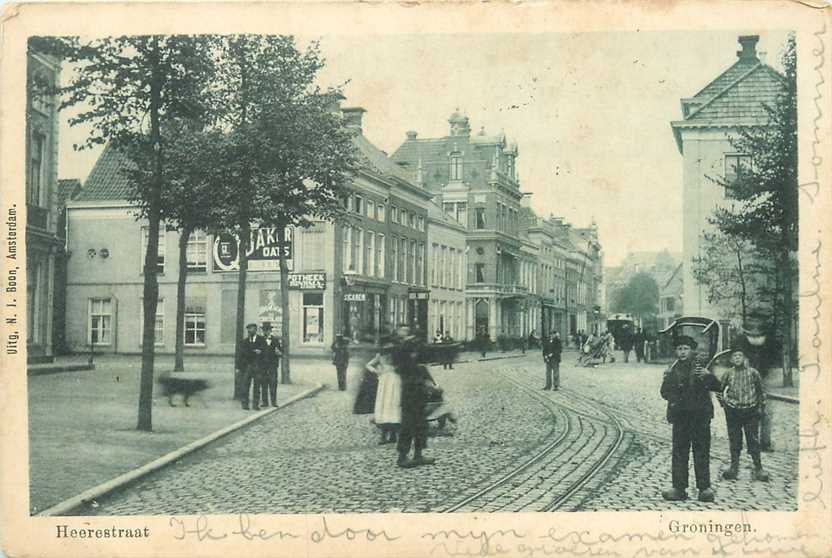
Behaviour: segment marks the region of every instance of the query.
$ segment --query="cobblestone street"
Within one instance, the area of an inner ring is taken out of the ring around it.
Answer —
[[[457,364],[454,370],[431,369],[460,420],[439,433],[434,426],[426,455],[437,458],[436,464],[403,471],[395,466],[396,452],[391,445],[378,446],[378,432],[367,416],[351,414],[355,385],[347,393],[328,389],[289,408],[270,415],[95,503],[81,513],[113,515],[138,514],[269,513],[484,511],[709,509],[788,510],[796,509],[798,406],[773,401],[777,412],[774,436],[776,451],[762,457],[773,478],[769,483],[752,482],[746,470],[732,483],[717,477],[728,456],[723,413],[717,409],[713,427],[711,474],[717,496],[715,504],[702,504],[694,499],[678,504],[664,502],[659,493],[670,481],[670,428],[664,419],[664,403],[657,393],[663,366],[616,363],[595,369],[573,367],[574,354],[566,353],[561,375],[563,389],[558,392],[542,392],[543,374],[538,353],[517,359]],[[506,474],[523,465],[523,472],[507,480]],[[502,479],[492,490],[482,490]],[[610,453],[596,473],[594,469]]]

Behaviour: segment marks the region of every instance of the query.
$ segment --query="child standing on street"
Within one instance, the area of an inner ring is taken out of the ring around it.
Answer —
[[[731,368],[726,372],[722,380],[722,402],[725,412],[731,457],[731,463],[728,469],[722,471],[723,479],[732,480],[738,478],[739,460],[742,449],[742,439],[744,431],[747,444],[747,450],[753,461],[754,467],[753,479],[765,482],[769,480],[769,475],[763,470],[758,435],[760,418],[765,410],[765,393],[761,377],[758,371],[750,366],[742,348],[736,347],[731,350]]]
[[[711,439],[710,422],[713,417],[713,407],[709,391],[718,391],[720,384],[716,377],[703,367],[692,354],[698,345],[690,336],[679,336],[674,341],[677,359],[665,372],[660,390],[661,395],[667,402],[667,419],[672,425],[672,489],[663,491],[663,498],[670,501],[678,501],[687,499],[689,455],[692,447],[697,488],[699,492],[698,499],[703,502],[714,502],[714,496],[710,481],[710,443]]]

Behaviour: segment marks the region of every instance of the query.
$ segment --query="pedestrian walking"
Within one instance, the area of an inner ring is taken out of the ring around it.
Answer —
[[[348,347],[348,340],[342,334],[338,334],[331,348],[332,352],[332,362],[336,368],[337,381],[339,391],[346,391],[346,373],[350,357]]]
[[[247,334],[240,342],[240,346],[238,352],[238,368],[242,375],[242,396],[241,400],[242,408],[248,410],[250,392],[253,388],[251,401],[254,410],[260,410],[259,406],[261,387],[264,379],[262,358],[265,348],[265,339],[257,333],[257,324],[251,323],[246,326]]]
[[[381,431],[381,438],[378,444],[396,443],[401,421],[401,392],[402,388],[401,377],[396,373],[395,368],[391,359],[392,345],[388,344],[382,346],[381,350],[366,364],[366,369],[377,376],[378,380],[374,409],[374,422]]]
[[[638,362],[646,361],[644,348],[645,342],[645,337],[642,329],[638,328],[633,338],[634,349],[637,361]]]
[[[545,367],[545,383],[544,390],[559,390],[559,368],[561,360],[562,346],[558,331],[552,331],[550,338],[543,340],[543,356]]]
[[[426,408],[428,401],[428,391],[430,386],[435,384],[426,367],[416,362],[419,350],[415,339],[409,338],[403,341],[398,349],[393,351],[393,364],[401,379],[401,425],[397,444],[398,456],[397,465],[402,468],[410,468],[422,465],[433,464],[436,460],[422,456],[427,444],[427,419]],[[414,449],[414,456],[410,460],[408,456],[412,445]]]
[[[721,401],[725,413],[729,442],[731,462],[729,468],[721,472],[724,479],[733,480],[737,478],[744,433],[747,445],[747,451],[753,460],[754,468],[753,479],[765,482],[769,480],[769,476],[762,466],[759,441],[759,421],[764,412],[766,398],[762,380],[758,371],[750,366],[742,347],[732,347],[730,356],[732,367],[726,371],[721,383]]]
[[[477,333],[477,339],[482,358],[486,358],[486,353],[489,341],[487,330],[484,326],[480,326]]]
[[[263,369],[263,376],[265,381],[265,385],[261,386],[261,405],[265,407],[269,406],[278,407],[276,396],[277,394],[278,371],[283,353],[282,343],[278,337],[272,335],[272,327],[270,323],[266,322],[262,326],[264,338]]]
[[[710,481],[710,443],[711,439],[710,422],[713,417],[713,407],[710,396],[710,391],[718,391],[720,384],[716,377],[701,365],[700,359],[692,354],[698,344],[690,336],[680,336],[674,340],[677,359],[665,372],[660,390],[661,395],[667,402],[667,420],[672,426],[672,489],[663,491],[662,495],[665,500],[678,501],[687,499],[689,457],[692,447],[696,482],[699,493],[697,498],[703,502],[714,502],[714,496]]]
[[[624,363],[629,363],[629,358],[630,352],[633,348],[633,337],[632,332],[628,329],[624,329],[620,335],[618,342],[620,347],[624,354]]]
[[[455,351],[453,346],[454,340],[448,331],[446,331],[441,341],[444,346],[441,351],[441,354],[443,369],[453,369],[453,363],[455,355]]]

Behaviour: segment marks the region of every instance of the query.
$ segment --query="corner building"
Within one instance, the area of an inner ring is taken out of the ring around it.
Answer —
[[[441,138],[420,139],[416,132],[407,132],[406,140],[390,158],[416,177],[416,182],[442,204],[443,211],[465,228],[467,254],[465,271],[466,325],[465,337],[472,339],[480,335],[488,335],[494,341],[500,336],[522,336],[524,332],[528,287],[521,282],[523,256],[520,213],[522,194],[516,174],[517,145],[507,142],[504,134],[489,135],[483,130],[472,136],[468,118],[456,111],[448,119],[449,134]]]

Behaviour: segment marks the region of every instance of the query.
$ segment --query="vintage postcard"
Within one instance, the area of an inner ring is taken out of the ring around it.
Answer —
[[[510,3],[209,2],[13,3],[2,7],[0,165],[2,172],[2,357],[2,553],[16,556],[545,557],[755,556],[822,557],[832,555],[832,487],[829,276],[832,35],[828,6],[795,2],[579,3],[552,1]]]

